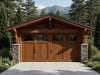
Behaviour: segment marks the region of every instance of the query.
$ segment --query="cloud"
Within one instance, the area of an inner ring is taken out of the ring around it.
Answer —
[[[36,5],[37,9],[42,9],[46,7],[43,5]]]

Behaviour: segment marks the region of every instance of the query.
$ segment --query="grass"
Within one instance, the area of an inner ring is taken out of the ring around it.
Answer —
[[[19,62],[13,61],[9,61],[12,62],[14,64],[9,66],[2,65],[6,62],[3,63],[0,59],[0,73],[4,72],[5,71],[11,67],[18,63]],[[7,58],[7,60],[8,60],[8,59]],[[3,59],[3,61],[4,61],[4,60]]]
[[[1,74],[4,70],[5,71],[11,67],[13,66],[6,66],[2,65],[1,67],[0,65],[0,72]]]

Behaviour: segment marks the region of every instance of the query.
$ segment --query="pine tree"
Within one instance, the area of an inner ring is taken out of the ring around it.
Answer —
[[[14,24],[16,24],[20,23],[24,21],[24,18],[20,7],[18,7],[16,15]]]
[[[36,8],[35,3],[33,0],[26,0],[26,2],[22,4],[22,5],[24,12],[26,20],[30,20],[36,17],[37,17],[37,8],[36,10],[37,6]]]
[[[91,27],[94,27],[96,22],[98,12],[100,4],[100,0],[87,0],[86,3],[86,5],[88,13],[88,22]]]
[[[86,2],[86,6],[88,13],[88,18],[87,22],[89,26],[94,27],[95,27],[96,23],[97,16],[100,5],[100,0],[87,0]],[[93,35],[93,34],[91,31],[91,39]]]
[[[55,13],[52,9],[50,13],[52,14],[56,14]]]
[[[94,44],[100,51],[100,10],[97,17],[97,18],[95,30],[94,43]]]
[[[40,16],[46,15],[46,13],[44,9],[43,9]]]
[[[4,49],[2,48],[7,48],[5,49],[10,50],[10,41],[9,34],[6,30],[6,27],[8,27],[7,16],[5,11],[5,7],[3,3],[2,4],[0,8],[0,50]]]
[[[56,15],[60,16],[61,15],[59,11],[60,10],[57,10]]]
[[[0,0],[0,4],[1,3],[3,2],[5,5],[7,14],[8,26],[13,24],[13,20],[15,16],[15,12],[16,14],[15,9],[17,7],[18,3],[22,2],[22,0]]]
[[[75,21],[79,23],[84,23],[85,24],[87,20],[87,14],[84,2],[86,0],[72,0],[73,2],[72,6],[71,4],[71,9],[69,13],[70,18]]]

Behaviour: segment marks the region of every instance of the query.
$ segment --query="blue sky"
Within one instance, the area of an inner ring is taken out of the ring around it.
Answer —
[[[44,8],[49,6],[58,5],[65,7],[70,7],[71,3],[72,5],[72,0],[34,0],[35,2],[35,3],[39,9]],[[24,0],[24,1],[25,1],[26,0]]]

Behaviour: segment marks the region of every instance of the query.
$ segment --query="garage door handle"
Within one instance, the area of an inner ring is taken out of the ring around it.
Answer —
[[[35,50],[34,48],[34,52],[35,54]]]
[[[52,50],[50,50],[50,53],[52,53]]]

